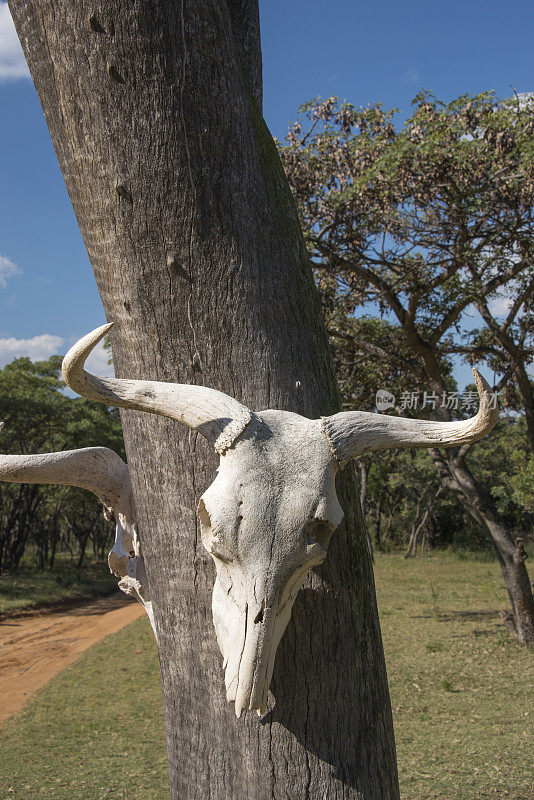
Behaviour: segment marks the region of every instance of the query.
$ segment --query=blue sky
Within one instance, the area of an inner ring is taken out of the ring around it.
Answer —
[[[339,95],[359,106],[378,101],[408,113],[412,97],[423,87],[448,100],[463,93],[494,89],[499,96],[532,90],[533,61],[531,41],[534,15],[532,3],[522,0],[507,4],[490,0],[436,2],[379,0],[365,3],[346,0],[262,0],[261,5],[264,72],[264,114],[273,134],[281,139],[299,104],[315,96]],[[94,280],[49,137],[40,106],[24,63],[5,2],[0,2],[0,367],[19,354],[41,359],[64,350],[77,338],[105,320]],[[106,359],[99,354],[92,366],[103,368]],[[461,384],[468,380],[468,370],[457,370]]]

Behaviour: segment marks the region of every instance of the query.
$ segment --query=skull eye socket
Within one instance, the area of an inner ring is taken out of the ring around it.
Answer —
[[[225,563],[229,563],[233,561],[234,557],[232,553],[221,539],[218,533],[214,532],[210,516],[202,499],[200,499],[197,511],[200,521],[201,527],[202,541],[205,548],[211,555]]]
[[[333,526],[327,520],[313,519],[308,523],[307,540],[309,545],[318,544],[325,551],[333,532]]]

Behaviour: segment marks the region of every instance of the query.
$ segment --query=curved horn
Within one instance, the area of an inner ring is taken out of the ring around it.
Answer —
[[[498,419],[498,408],[492,397],[491,388],[477,370],[472,369],[479,396],[479,409],[477,415],[464,421],[452,422],[442,422],[403,418],[367,412],[342,412],[323,419],[321,424],[337,460],[342,467],[351,459],[363,453],[398,448],[427,448],[443,446],[457,446],[481,439],[492,430]]]
[[[67,485],[86,489],[96,495],[106,507],[113,509],[117,513],[129,514],[131,492],[128,468],[124,461],[113,451],[104,447],[92,447],[74,450],[33,455],[0,455],[0,480],[8,482]],[[4,423],[0,423],[0,429]]]
[[[109,405],[149,412],[176,420],[196,430],[207,438],[219,453],[224,453],[242,432],[252,417],[248,408],[226,394],[203,386],[178,384],[150,381],[103,378],[89,374],[83,369],[86,359],[95,346],[112,327],[111,323],[94,330],[76,343],[65,356],[62,366],[63,377],[69,387],[86,398]]]

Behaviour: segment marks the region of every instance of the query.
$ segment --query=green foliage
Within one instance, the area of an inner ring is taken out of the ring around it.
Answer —
[[[532,477],[534,473],[534,387],[527,367],[534,355],[534,97],[530,95],[499,100],[491,92],[462,96],[447,104],[425,91],[414,98],[412,114],[401,127],[396,125],[396,109],[384,110],[380,104],[359,109],[334,97],[306,102],[279,151],[296,200],[317,279],[345,407],[373,410],[376,389],[387,389],[398,398],[394,413],[448,421],[465,416],[461,408],[449,408],[440,401],[434,410],[405,410],[397,404],[402,392],[427,391],[441,397],[457,388],[452,376],[453,358],[492,369],[501,407],[526,415],[503,420],[503,431],[474,446],[468,456],[450,451],[432,466],[427,455],[385,454],[362,460],[368,470],[367,519],[379,547],[406,545],[413,535],[438,546],[479,547],[487,536],[474,521],[473,493],[461,492],[460,472],[469,466],[475,475],[477,500],[488,496],[510,531],[525,534],[532,530]],[[446,491],[433,498],[438,486],[436,468]]]
[[[439,492],[439,479],[427,451],[394,451],[388,453],[374,454],[369,460],[366,509],[368,527],[378,549],[393,550],[407,547],[410,536],[423,517],[425,509],[430,509],[418,539],[418,545],[424,548],[452,549],[456,551],[490,550],[490,542],[453,494],[448,492]],[[534,522],[534,481],[532,471],[534,461],[531,457],[525,435],[525,421],[523,417],[504,417],[499,422],[494,432],[469,454],[468,461],[474,475],[482,483],[489,486],[495,506],[508,528],[526,539],[531,535]]]
[[[529,451],[525,434],[525,418],[514,419],[509,418],[502,420],[492,435],[480,443],[476,451],[470,458],[473,473],[491,487],[491,495],[500,514],[507,519],[509,527],[524,534],[529,534],[534,521],[534,460]]]
[[[534,354],[533,332],[534,272],[534,146],[534,97],[497,99],[490,93],[465,95],[447,105],[426,92],[415,97],[413,114],[399,130],[394,127],[395,110],[384,110],[379,104],[359,110],[334,98],[305,103],[280,152],[297,203],[327,313],[350,318],[365,303],[394,317],[406,342],[399,352],[406,366],[406,347],[421,370],[437,384],[446,382],[441,368],[451,354],[460,355],[472,363],[484,361],[501,376],[499,388],[511,382],[518,386],[523,403],[534,401],[525,367]],[[474,328],[464,313],[474,306],[482,317],[483,324]]]
[[[378,388],[386,389],[394,394],[398,400],[404,391],[424,390],[427,386],[421,367],[407,343],[401,327],[381,318],[367,314],[357,317],[348,315],[337,301],[335,295],[329,295],[323,291],[322,299],[336,372],[342,395],[344,408],[375,411],[375,396]],[[447,359],[443,359],[442,367],[448,389],[455,385],[451,375],[451,364]]]
[[[0,435],[1,452],[8,454],[35,454],[100,445],[109,447],[124,457],[124,448],[118,411],[85,400],[69,397],[60,378],[61,357],[55,356],[46,361],[32,363],[28,358],[17,359],[0,371],[0,419],[6,424]],[[93,495],[82,490],[63,487],[0,483],[0,572],[16,570],[28,544],[32,544],[37,563],[41,568],[52,567],[58,550],[68,551],[82,566],[88,541],[93,542],[93,555],[103,558],[112,528],[102,517],[99,502]]]

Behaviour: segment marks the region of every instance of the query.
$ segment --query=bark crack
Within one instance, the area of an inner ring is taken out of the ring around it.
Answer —
[[[185,119],[183,99],[186,77],[186,70],[188,54],[185,32],[184,0],[181,0],[181,31],[183,59],[182,78],[180,85],[180,108],[186,160],[191,191],[193,196],[192,209],[189,226],[188,257],[188,268],[190,291],[187,303],[187,316],[193,337],[193,353],[191,357],[191,365],[194,380],[197,365],[202,372],[201,361],[197,346],[197,340],[194,322],[194,312],[192,307],[194,291],[193,272],[192,273],[193,255],[192,249],[195,213],[198,202],[197,193],[191,165],[191,156]]]

